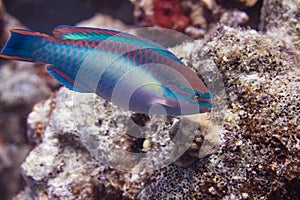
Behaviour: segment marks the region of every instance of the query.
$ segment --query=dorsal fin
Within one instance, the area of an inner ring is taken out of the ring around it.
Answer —
[[[59,38],[65,40],[104,40],[111,39],[117,41],[125,41],[131,43],[133,42],[140,46],[149,47],[153,47],[161,49],[166,50],[166,48],[159,44],[153,41],[146,38],[140,36],[136,36],[131,34],[115,30],[104,29],[102,28],[98,28],[80,27],[64,25],[60,25],[53,30],[53,33],[54,37]]]
[[[60,25],[53,30],[53,33],[54,37],[62,39],[77,40],[104,40],[108,38],[117,34],[122,33],[119,31],[104,29],[95,28],[81,27],[77,27],[65,25]]]
[[[179,59],[171,52],[161,45],[149,39],[139,36],[134,35],[124,32],[119,31],[100,28],[80,27],[64,25],[60,25],[53,30],[53,34],[55,38],[59,38],[63,40],[111,40],[117,42],[122,42],[135,45],[140,48],[148,48],[155,49],[159,52],[169,57],[177,62],[181,63],[180,59]]]

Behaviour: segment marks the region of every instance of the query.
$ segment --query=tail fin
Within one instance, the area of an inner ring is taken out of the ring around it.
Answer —
[[[33,62],[35,61],[33,52],[38,49],[43,45],[42,40],[51,36],[41,33],[27,30],[19,29],[12,29],[11,32],[11,36],[4,47],[0,53],[0,57],[8,59]]]

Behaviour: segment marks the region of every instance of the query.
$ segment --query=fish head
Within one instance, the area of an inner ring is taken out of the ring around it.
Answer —
[[[167,113],[171,115],[185,115],[202,113],[210,111],[213,107],[213,98],[212,94],[208,91],[204,93],[192,88],[185,87],[184,85],[180,85],[176,84],[176,85],[169,86],[164,88],[164,101],[160,100],[157,100],[156,103],[159,103],[165,107]]]
[[[155,82],[156,83],[148,83],[141,86],[137,89],[130,95],[129,106],[129,110],[140,113],[150,114],[167,115],[185,115],[202,113],[207,112],[213,107],[212,100],[212,96],[210,92],[204,93],[199,92],[201,91],[180,87],[179,89],[177,86],[175,91],[174,85],[170,86],[163,85],[159,83]],[[123,105],[119,103],[118,106]]]

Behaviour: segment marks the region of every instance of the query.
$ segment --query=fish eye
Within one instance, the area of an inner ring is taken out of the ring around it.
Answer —
[[[191,99],[194,101],[199,100],[197,99],[201,98],[201,93],[197,91],[194,92],[196,93],[192,95]]]

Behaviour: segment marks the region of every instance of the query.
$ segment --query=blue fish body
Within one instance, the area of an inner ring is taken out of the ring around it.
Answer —
[[[111,101],[118,106],[135,112],[149,114],[158,114],[181,115],[202,113],[210,110],[213,106],[211,93],[202,81],[192,70],[187,67],[173,54],[165,48],[158,44],[145,38],[114,30],[68,26],[62,25],[54,29],[53,33],[53,37],[39,32],[19,29],[11,30],[12,35],[1,52],[0,57],[17,60],[43,63],[48,64],[47,68],[50,74],[56,78],[59,82],[68,88],[75,91],[87,93],[95,93],[106,100]]]

